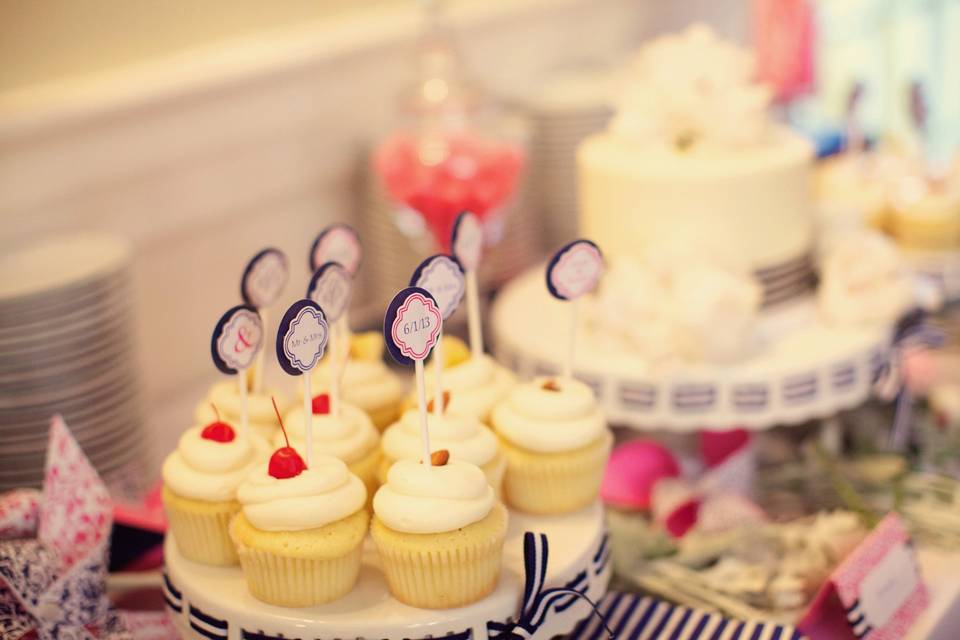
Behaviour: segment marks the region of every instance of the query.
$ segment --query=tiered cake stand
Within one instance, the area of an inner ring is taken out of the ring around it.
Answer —
[[[655,367],[630,348],[592,332],[583,331],[576,341],[575,375],[592,386],[611,423],[645,430],[666,429],[677,431],[741,428],[760,429],[835,415],[838,411],[860,405],[869,397],[876,373],[888,358],[892,331],[884,327],[840,327],[821,323],[813,299],[804,299],[763,313],[754,339],[753,354],[730,365],[683,364]],[[552,298],[545,288],[543,268],[535,268],[511,282],[500,294],[492,311],[492,327],[497,358],[522,376],[549,375],[560,372],[569,339],[569,305]]]
[[[303,639],[349,639],[378,640],[386,638],[420,639],[445,637],[476,640],[484,640],[493,635],[488,633],[488,623],[503,623],[517,617],[524,591],[523,537],[525,532],[546,533],[550,547],[545,588],[565,586],[578,590],[597,603],[606,593],[611,573],[602,508],[599,503],[573,514],[551,517],[536,517],[512,512],[504,552],[504,567],[498,586],[490,596],[470,606],[444,610],[419,609],[402,604],[390,595],[372,542],[368,538],[360,578],[356,587],[345,597],[333,603],[309,608],[284,608],[261,603],[249,593],[240,569],[205,566],[186,560],[179,553],[171,534],[165,541],[166,567],[164,593],[171,616],[183,638],[240,640]],[[584,599],[561,598],[553,607],[534,637],[547,638],[567,633],[592,611]]]

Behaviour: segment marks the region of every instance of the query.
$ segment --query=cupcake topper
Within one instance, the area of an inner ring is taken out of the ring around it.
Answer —
[[[304,393],[303,407],[305,424],[307,467],[310,465],[312,454],[312,398],[309,372],[316,366],[323,354],[328,337],[328,324],[323,311],[313,300],[303,299],[296,302],[287,310],[279,324],[276,342],[276,352],[281,368],[292,376],[303,375]]]
[[[345,224],[337,223],[328,226],[319,233],[312,245],[310,252],[310,262],[309,267],[312,272],[327,262],[336,262],[343,266],[351,276],[355,276],[362,261],[362,248],[358,234],[353,228]]]
[[[572,378],[577,324],[577,301],[581,296],[594,290],[598,284],[604,270],[603,258],[598,246],[589,240],[579,239],[568,244],[555,253],[548,264],[546,271],[546,282],[549,292],[558,299],[573,302],[570,306],[570,329],[568,355],[564,372],[565,376]]]
[[[455,258],[441,254],[425,259],[412,274],[410,285],[423,288],[430,292],[438,304],[444,321],[455,312],[461,301],[465,290],[464,275],[460,265]],[[435,373],[435,394],[434,411],[437,416],[441,416],[444,410],[442,378],[443,361],[442,350],[442,325],[433,354]]]
[[[265,248],[252,257],[245,268],[241,280],[241,295],[245,303],[256,308],[260,313],[264,329],[269,325],[269,309],[278,299],[287,284],[289,276],[288,262],[285,254],[277,248]],[[261,392],[263,381],[263,350],[258,355],[255,363],[253,388],[255,393]]]
[[[384,318],[383,330],[386,344],[391,355],[399,363],[405,365],[414,364],[423,451],[422,461],[429,465],[430,453],[423,361],[437,343],[442,326],[442,314],[433,296],[425,289],[418,287],[409,287],[399,291],[389,305]]]
[[[315,272],[308,287],[307,297],[317,303],[324,311],[328,322],[332,325],[330,329],[330,365],[330,398],[332,415],[339,416],[340,397],[339,390],[340,385],[341,359],[350,353],[346,338],[344,342],[347,349],[338,349],[339,335],[343,337],[342,326],[338,321],[343,317],[348,307],[352,292],[352,276],[340,263],[329,261],[322,264]]]
[[[238,380],[241,399],[241,432],[244,439],[249,437],[247,402],[247,380],[245,372],[254,363],[263,343],[263,325],[260,317],[255,308],[249,305],[236,305],[221,316],[214,329],[211,342],[211,354],[215,365],[220,371],[229,375],[235,375],[239,373]]]
[[[466,287],[469,333],[471,352],[474,357],[480,357],[483,353],[483,341],[479,305],[478,285],[476,272],[479,267],[483,245],[483,232],[479,219],[472,212],[464,211],[458,215],[454,223],[451,238],[451,251],[462,266],[466,274]]]

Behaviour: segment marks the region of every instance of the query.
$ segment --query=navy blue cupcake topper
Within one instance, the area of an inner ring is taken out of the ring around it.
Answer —
[[[285,254],[277,248],[266,248],[257,253],[248,263],[243,273],[241,283],[241,294],[245,303],[259,309],[268,307],[275,303],[286,286],[289,275],[288,262]]]
[[[465,290],[465,282],[463,270],[456,259],[448,255],[438,254],[428,258],[419,265],[411,277],[410,286],[418,287],[428,290],[439,306],[444,320],[448,319],[457,309],[463,297]]]
[[[330,261],[323,264],[316,270],[308,286],[307,297],[315,302],[322,308],[329,323],[336,323],[348,308],[352,293],[352,278],[349,272],[339,263]]]
[[[383,330],[386,344],[392,357],[400,364],[409,365],[424,361],[436,344],[442,327],[442,314],[433,296],[425,289],[418,287],[407,287],[399,292],[390,303],[384,318]]]
[[[257,354],[262,346],[264,334],[262,322],[257,310],[252,305],[236,305],[223,314],[215,326],[211,341],[211,355],[216,368],[225,374],[232,375],[248,368],[253,364]]]
[[[353,228],[346,224],[336,223],[327,227],[319,233],[312,245],[310,252],[310,272],[315,272],[319,267],[328,262],[336,262],[343,266],[351,276],[355,276],[362,261],[362,248],[359,236]]]
[[[479,266],[483,245],[483,233],[481,224],[476,215],[467,211],[460,213],[454,222],[451,239],[451,252],[461,264],[466,271],[476,270]]]
[[[604,262],[602,254],[596,244],[588,240],[580,239],[569,243],[556,252],[548,264],[546,272],[546,280],[547,288],[554,297],[563,300],[573,300],[594,290],[597,286],[604,271]]]
[[[322,358],[328,337],[328,324],[324,313],[318,304],[312,300],[303,299],[294,303],[286,312],[280,322],[277,334],[276,345],[277,358],[282,369],[290,375],[298,376],[313,369]]]

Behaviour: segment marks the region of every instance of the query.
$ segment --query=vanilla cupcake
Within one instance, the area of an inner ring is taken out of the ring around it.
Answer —
[[[351,356],[341,373],[340,393],[345,402],[357,406],[368,414],[377,429],[382,430],[399,418],[404,394],[404,388],[399,376],[388,368],[382,359],[383,339],[379,331],[351,335]],[[331,375],[330,359],[326,358],[314,369],[312,381],[314,389],[329,390]]]
[[[231,519],[239,510],[236,493],[238,487],[246,476],[262,458],[267,445],[256,436],[246,439],[242,438],[233,427],[224,422],[218,421],[205,426],[196,426],[186,431],[180,438],[177,449],[165,459],[162,469],[163,486],[162,495],[170,530],[181,554],[191,561],[214,565],[232,565],[237,563],[237,556],[228,534],[228,526]]]
[[[349,592],[356,583],[360,571],[363,541],[369,526],[369,515],[364,506],[367,497],[364,485],[341,460],[327,456],[315,458],[309,469],[293,448],[285,447],[276,451],[267,465],[261,465],[240,485],[237,496],[242,508],[230,524],[230,531],[249,590],[258,599],[271,604],[290,607],[312,606],[337,599]]]
[[[484,472],[489,483],[498,496],[501,492],[503,476],[506,468],[506,460],[499,450],[498,440],[491,430],[474,417],[454,414],[449,411],[438,417],[431,412],[427,415],[431,447],[448,451],[452,460],[468,462],[477,466]],[[386,482],[389,469],[394,462],[403,459],[419,460],[422,456],[419,411],[409,409],[397,423],[393,424],[384,432],[381,443],[383,454],[377,479],[382,483]]]
[[[346,463],[350,472],[360,478],[371,498],[378,485],[378,471],[382,457],[379,446],[379,433],[366,413],[353,405],[341,403],[339,417],[330,414],[328,395],[321,394],[314,397],[312,404],[313,456],[330,455]],[[291,446],[302,455],[306,454],[306,435],[303,409],[298,407],[287,413],[284,420]],[[284,445],[284,434],[279,432],[274,437],[273,445],[280,447]]]
[[[242,413],[242,401],[236,380],[232,378],[212,386],[206,399],[196,406],[194,417],[198,423],[205,424],[216,419],[214,411],[211,405],[215,405],[227,421],[239,427]],[[278,431],[276,417],[271,399],[275,399],[281,412],[287,408],[287,401],[282,393],[272,389],[257,393],[249,392],[247,396],[247,413],[249,430],[269,442]]]
[[[483,598],[495,589],[501,572],[502,549],[507,529],[507,510],[496,498],[483,472],[471,463],[446,459],[446,451],[436,451],[432,457],[434,464],[428,465],[411,460],[402,460],[391,466],[387,481],[373,498],[374,516],[371,530],[391,593],[400,601],[412,606],[437,609],[464,606]]]
[[[559,514],[574,511],[590,504],[596,499],[602,479],[604,467],[612,444],[612,436],[590,388],[579,381],[569,378],[541,378],[516,386],[507,398],[495,407],[492,417],[493,426],[501,440],[501,448],[507,460],[507,469],[504,481],[504,497],[510,506],[521,511],[538,514]]]
[[[442,377],[443,388],[451,393],[449,411],[454,414],[472,416],[488,424],[493,406],[508,393],[515,381],[513,374],[487,354],[477,357],[472,357],[458,364],[443,370]],[[434,394],[433,368],[431,366],[426,375],[427,398],[431,398]],[[411,395],[407,403],[408,408],[416,405],[416,399]]]

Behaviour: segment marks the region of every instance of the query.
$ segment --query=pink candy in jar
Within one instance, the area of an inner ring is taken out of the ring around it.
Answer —
[[[384,140],[374,156],[374,166],[392,198],[421,214],[441,249],[447,250],[453,223],[460,211],[471,211],[484,220],[489,213],[505,203],[515,190],[524,159],[521,147],[517,144],[483,137],[467,131],[418,138],[408,133],[397,133]]]

